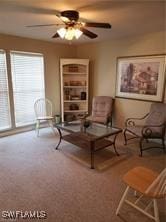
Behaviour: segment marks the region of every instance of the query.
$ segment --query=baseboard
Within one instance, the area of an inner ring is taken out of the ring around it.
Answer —
[[[0,133],[0,138],[3,137],[4,137],[20,133],[22,133],[30,131],[35,130],[35,124],[33,124],[26,126],[22,127],[14,128],[16,129],[11,129],[1,132]],[[44,128],[48,126],[47,125],[46,123],[42,123],[42,126],[41,124],[40,128]]]

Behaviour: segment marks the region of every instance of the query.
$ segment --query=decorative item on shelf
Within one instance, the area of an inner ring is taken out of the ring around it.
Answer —
[[[78,72],[78,66],[76,65],[71,65],[68,67],[69,71],[70,72]]]
[[[64,82],[64,86],[69,86],[69,83],[68,82]]]
[[[70,100],[70,96],[71,98],[69,89],[65,89],[65,94],[64,92],[65,96],[65,100]]]
[[[59,114],[58,114],[56,115],[55,116],[55,124],[59,124],[61,122],[61,118]]]
[[[81,100],[86,100],[86,92],[81,92]]]
[[[76,85],[78,86],[82,86],[81,81],[77,81]]]
[[[74,80],[70,81],[70,86],[82,86],[82,85],[81,81],[72,81]]]
[[[77,81],[70,81],[70,86],[77,86]]]
[[[78,105],[73,103],[74,104],[70,104],[69,109],[72,110],[79,110],[79,106]]]
[[[75,120],[76,118],[74,114],[66,114],[64,115],[64,119],[66,122],[70,122]]]
[[[71,100],[80,100],[80,97],[78,96],[71,96]]]
[[[86,81],[82,81],[81,84],[82,86],[86,86]]]

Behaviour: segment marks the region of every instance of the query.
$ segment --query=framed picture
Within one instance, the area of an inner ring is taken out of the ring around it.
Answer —
[[[119,57],[117,60],[117,72],[116,93],[116,97],[120,97],[127,98],[151,101],[162,101],[164,92],[165,84],[166,57],[166,55],[154,55],[150,56],[146,56],[124,57]]]

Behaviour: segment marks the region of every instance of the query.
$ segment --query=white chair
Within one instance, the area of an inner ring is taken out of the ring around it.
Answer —
[[[127,203],[129,205],[155,221],[156,222],[160,222],[158,209],[157,200],[161,198],[165,198],[166,194],[166,167],[159,175],[158,173],[144,167],[136,167],[128,172],[124,175],[123,180],[127,185],[127,187],[121,199],[117,209],[116,211],[116,215],[118,215],[123,203]],[[140,193],[138,197],[134,202],[128,199],[127,200],[127,195],[130,188],[134,190],[135,197],[136,195]],[[147,205],[143,209],[140,205],[140,201],[141,201],[143,197],[145,197],[149,200]],[[148,210],[153,206],[154,213],[152,215]]]
[[[40,123],[44,121],[47,121],[49,126],[50,126],[53,132],[55,133],[53,124],[53,120],[54,118],[52,114],[52,104],[50,100],[49,102],[49,100],[45,98],[40,98],[42,99],[39,99],[35,102],[34,107],[36,118],[36,128],[37,136],[39,136]]]

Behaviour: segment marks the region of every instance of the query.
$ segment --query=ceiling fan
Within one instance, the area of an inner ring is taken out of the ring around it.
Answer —
[[[85,22],[79,21],[79,12],[75,10],[65,10],[67,11],[63,11],[55,15],[58,17],[62,20],[63,24],[52,24],[40,25],[36,25],[26,26],[29,27],[33,27],[50,26],[54,26],[56,25],[61,26],[61,25],[65,27],[58,29],[56,33],[51,37],[53,38],[57,38],[59,37],[64,38],[68,40],[72,40],[74,38],[78,39],[82,34],[92,39],[96,38],[97,36],[98,35],[94,33],[85,28],[87,27],[102,28],[110,29],[111,27],[112,26],[108,23],[103,23],[89,22]]]

